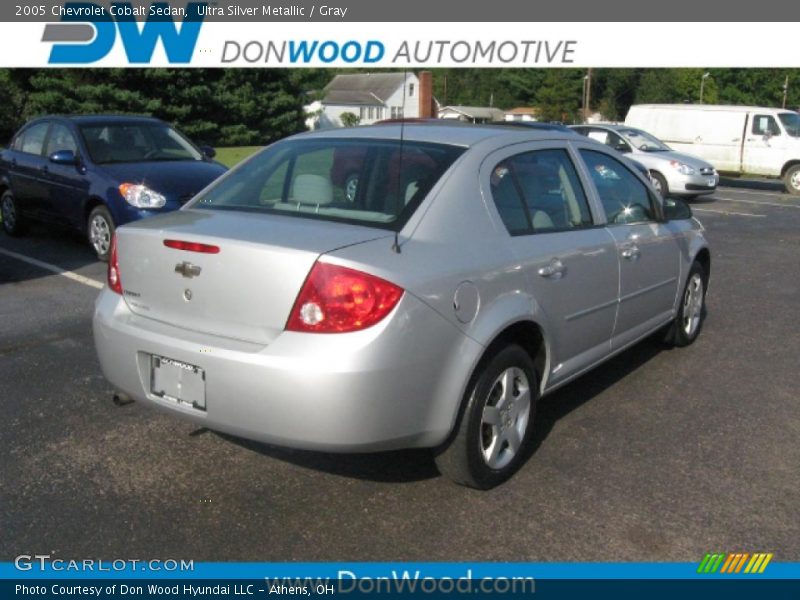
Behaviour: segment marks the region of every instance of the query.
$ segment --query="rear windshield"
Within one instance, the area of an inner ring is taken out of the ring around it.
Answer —
[[[195,208],[250,211],[355,223],[398,231],[402,227],[431,189],[464,149],[447,145],[395,140],[346,140],[317,139],[313,140],[288,140],[274,145],[257,155],[217,183],[191,205]]]

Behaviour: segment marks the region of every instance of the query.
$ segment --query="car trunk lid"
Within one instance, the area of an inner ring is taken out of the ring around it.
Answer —
[[[283,330],[301,286],[317,258],[326,252],[387,236],[386,232],[360,226],[271,215],[205,210],[184,210],[134,223],[118,230],[118,259],[124,299],[131,311],[138,315],[194,331],[258,343],[268,344]],[[178,249],[165,245],[165,240],[207,245],[219,249],[216,253]]]

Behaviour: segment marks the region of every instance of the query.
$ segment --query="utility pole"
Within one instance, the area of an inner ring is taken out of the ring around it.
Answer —
[[[591,103],[591,94],[592,72],[592,68],[588,68],[587,73],[584,79],[585,85],[584,119],[584,123],[588,122],[588,119],[591,113],[590,105]]]
[[[704,85],[706,80],[710,75],[710,72],[705,72],[701,78],[700,91],[700,95],[699,104],[703,104],[704,89]]]
[[[788,91],[789,77],[787,73],[785,80],[785,82],[783,88],[783,97],[782,108],[786,108],[787,99]]]

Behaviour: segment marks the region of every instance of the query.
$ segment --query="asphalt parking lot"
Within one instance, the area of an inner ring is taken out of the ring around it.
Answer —
[[[696,215],[707,228],[713,255],[708,317],[699,341],[687,349],[665,350],[657,341],[646,341],[542,401],[536,424],[538,450],[510,482],[488,493],[457,487],[439,476],[426,451],[359,456],[337,456],[279,450],[207,432],[136,404],[118,407],[111,403],[112,390],[100,374],[92,340],[90,314],[106,270],[76,236],[40,228],[21,240],[0,236],[0,549],[0,561],[25,553],[47,553],[62,558],[181,558],[201,560],[285,561],[290,560],[699,561],[707,551],[773,552],[776,560],[800,561],[800,310],[800,199],[784,195],[773,185],[730,182],[712,197],[692,203]],[[10,255],[8,251],[67,270],[79,277],[68,277]]]

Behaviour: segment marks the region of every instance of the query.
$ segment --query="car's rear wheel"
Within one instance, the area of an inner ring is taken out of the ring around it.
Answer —
[[[111,242],[115,229],[114,223],[109,211],[106,207],[101,205],[94,208],[90,213],[87,224],[87,236],[89,241],[99,260],[104,261],[108,261],[111,248]]]
[[[522,464],[530,443],[538,394],[537,380],[532,360],[526,351],[517,345],[509,345],[482,364],[472,379],[466,395],[466,403],[458,425],[450,442],[436,453],[436,463],[441,473],[457,483],[480,489],[489,489],[498,485],[510,477]]]
[[[793,195],[800,195],[800,165],[795,165],[788,169],[784,177],[784,181],[787,191]]]
[[[11,191],[7,189],[0,198],[0,215],[2,219],[3,230],[10,236],[17,236],[21,235],[25,232],[27,224],[24,217],[20,212],[15,199]]]
[[[707,277],[703,268],[698,262],[694,262],[686,282],[676,316],[666,335],[666,342],[671,345],[682,347],[691,344],[699,336],[706,313],[705,304]]]
[[[659,192],[663,198],[667,197],[669,192],[669,188],[665,178],[659,173],[651,170],[651,178],[653,185],[657,192]]]

